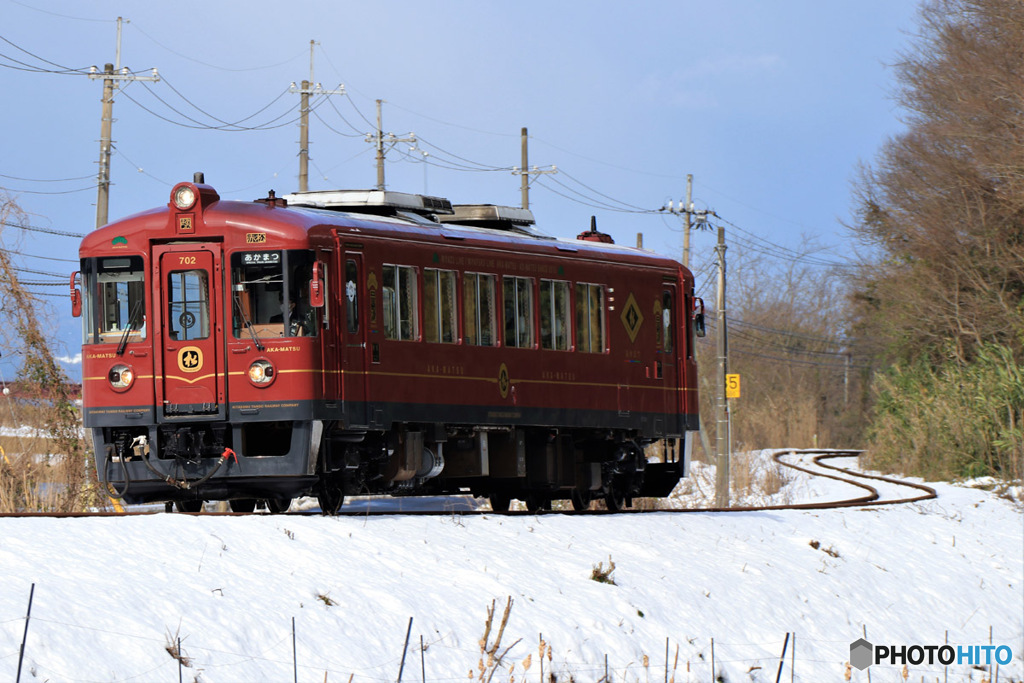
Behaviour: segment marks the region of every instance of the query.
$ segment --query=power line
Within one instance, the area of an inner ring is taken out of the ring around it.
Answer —
[[[37,232],[69,237],[84,238],[86,235],[82,233],[77,233],[28,225],[5,221],[0,221],[0,225],[16,228],[33,232]]]
[[[774,328],[766,327],[743,321],[734,318],[730,321],[741,326],[789,337],[802,339],[839,346],[845,346],[849,341],[837,341],[837,340],[781,330]]]
[[[175,94],[199,112],[218,122],[228,127],[236,127],[243,130],[252,130],[253,128],[238,125],[249,120],[257,116],[268,109],[281,99],[288,93],[287,89],[282,92],[266,105],[255,112],[246,117],[234,122],[225,121],[213,115],[201,108],[186,97],[164,77],[163,81]],[[278,116],[270,121],[274,121],[282,117]],[[157,96],[160,101],[166,103]],[[292,108],[293,107],[289,107],[289,112]],[[286,113],[281,116],[287,115],[287,111]]]
[[[34,11],[49,15],[72,20],[89,22],[94,23],[114,23],[110,20],[105,20],[81,17],[73,16],[45,10],[20,2],[17,0],[8,0],[9,2]]]
[[[37,182],[41,183],[58,182],[68,182],[81,180],[94,179],[94,175],[83,176],[70,178],[58,179],[40,179],[26,178],[1,174],[0,173],[0,178],[3,178],[25,182]]]
[[[21,251],[4,248],[0,248],[0,251],[10,254],[14,254],[25,257],[51,261],[70,263],[79,263],[78,259],[65,259],[38,255],[26,253]]]
[[[28,190],[5,187],[2,188],[9,192],[20,194],[49,195],[59,195],[72,194],[95,189],[94,184],[86,187],[71,190],[59,191]]]
[[[18,272],[55,277],[61,277],[55,274],[51,271],[43,271],[31,269],[12,266],[12,269]]]
[[[206,67],[228,72],[240,72],[266,70],[283,66],[292,62],[299,57],[304,56],[305,50],[284,61],[273,64],[250,67],[234,68],[224,67],[199,60],[191,56],[179,52],[155,39],[154,37],[139,27],[135,22],[129,24],[155,44],[167,51],[179,57]]]
[[[33,53],[27,49],[23,48],[4,37],[0,35],[0,40],[21,52],[39,61],[52,66],[57,67],[58,70],[46,69],[32,65],[4,54],[0,54],[3,58],[26,67],[20,70],[34,71],[62,75],[78,75],[87,72],[88,67],[82,68],[71,68],[51,61]]]
[[[170,187],[175,184],[168,182],[153,175],[146,171],[140,166],[126,156],[116,145],[112,145],[112,149],[119,157],[123,158],[140,173],[149,177],[166,186]]]

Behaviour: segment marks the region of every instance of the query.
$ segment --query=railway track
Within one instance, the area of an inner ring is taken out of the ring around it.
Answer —
[[[784,510],[824,510],[840,508],[904,504],[936,498],[937,494],[934,489],[925,485],[884,476],[864,473],[824,461],[858,457],[861,452],[856,450],[788,450],[775,453],[772,458],[781,466],[811,475],[841,482],[858,489],[858,496],[828,501],[770,505],[665,509],[631,509],[615,513],[603,510],[530,512],[522,511],[495,513],[489,510],[421,510],[407,511],[360,509],[348,510],[343,507],[338,516],[382,516],[391,515],[414,516],[488,515],[529,516],[540,514],[553,514],[586,516],[616,514],[682,513],[721,513]],[[65,518],[142,516],[162,513],[157,510],[119,512],[102,511],[63,513],[45,512],[0,513],[0,518],[17,517],[44,517]],[[197,513],[175,513],[214,516],[247,516],[259,513],[201,512]],[[282,513],[294,516],[320,515],[319,510]]]

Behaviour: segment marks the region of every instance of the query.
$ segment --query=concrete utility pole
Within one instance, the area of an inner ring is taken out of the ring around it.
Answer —
[[[512,170],[513,175],[521,175],[521,205],[523,209],[529,209],[529,176],[533,175],[552,174],[557,173],[557,167],[552,165],[551,168],[541,169],[536,166],[530,169],[528,163],[528,138],[527,127],[521,128],[521,167],[514,167]]]
[[[729,426],[727,400],[725,394],[728,358],[726,304],[726,263],[725,256],[726,250],[724,226],[718,226],[718,243],[716,250],[718,265],[717,305],[718,311],[717,340],[718,362],[716,397],[716,507],[723,508],[729,507],[729,483],[730,479],[729,466]]]
[[[320,83],[316,83],[314,88],[310,85],[314,83],[314,47],[317,43],[310,39],[310,79],[301,81],[301,88],[296,88],[296,83],[292,82],[288,92],[301,94],[300,115],[300,141],[299,164],[299,192],[308,191],[309,136],[309,95],[320,95],[345,94],[344,86],[340,84],[336,90],[324,90]]]
[[[127,67],[121,67],[121,51],[122,17],[117,17],[116,64],[105,63],[104,70],[101,74],[95,66],[90,69],[89,79],[103,79],[103,87],[99,170],[97,180],[98,193],[96,227],[98,228],[108,223],[108,213],[110,178],[110,164],[112,143],[113,93],[116,88],[115,81],[159,81],[158,69],[152,68],[150,76],[140,76],[128,71]]]
[[[693,210],[692,195],[692,188],[693,174],[687,174],[686,206],[684,238],[683,265],[688,268],[690,264],[690,244],[691,222],[691,214]]]
[[[714,215],[714,212],[706,210],[695,211],[693,207],[692,194],[693,174],[687,174],[687,186],[685,203],[680,201],[678,209],[670,199],[667,206],[660,209],[675,214],[682,214],[684,218],[684,239],[682,263],[685,267],[690,268],[690,242],[691,230],[694,224],[694,218],[696,218],[696,225],[699,229],[705,225],[708,215]]]
[[[376,150],[377,182],[376,190],[385,190],[385,171],[384,167],[385,157],[385,143],[391,146],[401,142],[416,144],[417,140],[413,132],[408,133],[408,137],[398,137],[391,133],[384,134],[382,128],[382,100],[378,99],[376,103],[377,122],[376,133],[367,133],[366,142],[375,142]]]

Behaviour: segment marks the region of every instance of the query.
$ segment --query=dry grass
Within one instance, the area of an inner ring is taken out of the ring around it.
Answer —
[[[0,425],[7,433],[0,436],[0,512],[72,510],[89,500],[92,505],[98,505],[103,498],[95,486],[87,487],[84,482],[94,479],[89,471],[93,463],[68,458],[56,452],[55,443],[45,429],[49,407],[39,401],[26,401],[0,395]]]

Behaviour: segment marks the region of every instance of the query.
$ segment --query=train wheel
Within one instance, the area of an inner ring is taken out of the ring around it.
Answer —
[[[317,499],[321,508],[322,514],[330,516],[336,515],[342,506],[344,499],[344,495],[340,489],[323,484],[317,493]]]
[[[494,512],[508,512],[510,508],[511,498],[508,494],[502,494],[494,493],[489,498],[491,507]]]
[[[526,501],[527,511],[534,513],[543,510],[551,510],[551,501],[550,497],[540,494],[531,493],[527,495]]]
[[[579,511],[584,511],[590,509],[591,498],[590,493],[578,490],[573,490],[571,497],[571,503],[574,510]]]
[[[290,497],[285,497],[281,498],[266,499],[266,505],[269,512],[273,514],[279,514],[287,512],[290,507],[292,500]]]
[[[202,512],[204,501],[200,500],[189,500],[187,501],[176,501],[174,505],[177,511],[181,513],[197,513]]]
[[[229,501],[229,506],[233,513],[252,513],[255,509],[257,503],[256,499],[238,499]]]
[[[612,512],[618,512],[622,510],[626,507],[627,500],[625,495],[622,491],[620,487],[612,483],[608,492],[605,497],[606,508]]]

